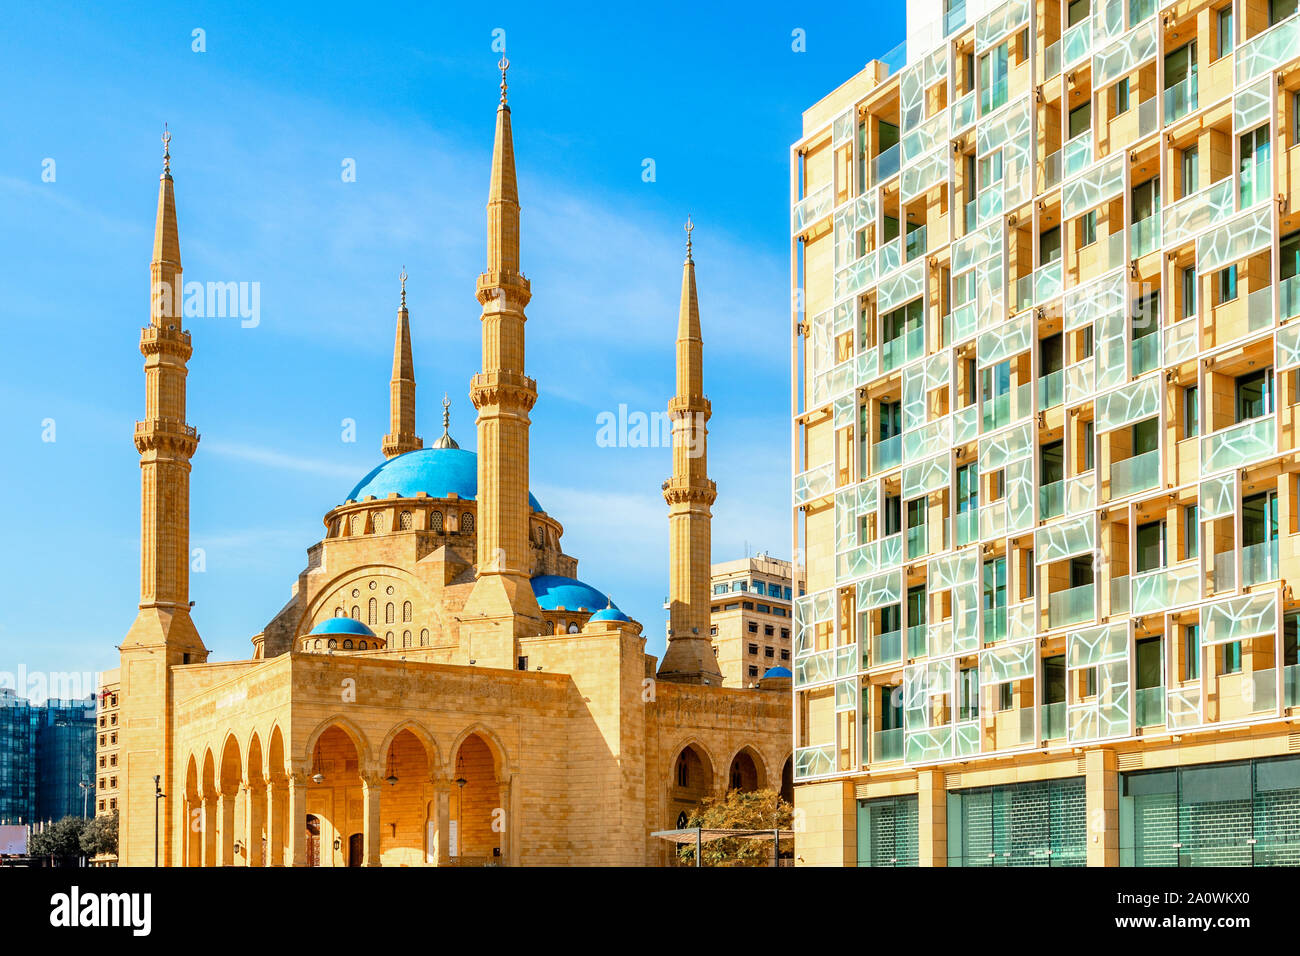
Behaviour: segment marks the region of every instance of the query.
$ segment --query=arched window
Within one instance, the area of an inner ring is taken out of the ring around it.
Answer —
[[[314,643],[314,649],[321,649],[321,639],[317,638]]]
[[[353,641],[350,639],[345,639],[343,645],[343,649],[353,649]]]
[[[473,534],[475,530],[474,517],[473,513],[465,512],[461,516],[461,522],[460,526],[462,534]]]
[[[679,756],[676,769],[677,785],[684,788],[690,786],[690,766],[687,757],[688,751],[684,751]]]
[[[420,647],[428,646],[429,640],[429,633],[428,629],[422,629],[420,633]]]
[[[328,640],[327,649],[337,649],[337,639],[331,638]]]
[[[395,619],[395,605],[391,602],[387,602],[385,609],[385,623],[394,623]]]
[[[403,603],[403,609],[402,613],[404,622],[410,622],[412,619],[412,603],[408,601]]]
[[[442,512],[435,510],[430,514],[430,529],[435,532],[442,533],[444,525],[444,520]]]
[[[363,529],[363,523],[364,515],[360,514],[353,514],[350,518],[350,522],[349,535],[358,535],[362,533]]]
[[[580,632],[580,626],[575,622],[569,625],[568,629],[568,633],[575,634]]]
[[[373,597],[369,599],[368,606],[368,623],[372,625],[377,624],[377,599]]]
[[[408,630],[403,632],[403,639],[402,647],[411,647],[411,632]]]
[[[359,649],[367,649],[368,645],[364,639],[359,642]]]
[[[390,648],[393,646],[394,633],[392,631],[388,631],[385,635],[385,639],[387,644]]]
[[[339,606],[334,609],[334,617],[345,617],[345,612],[343,607]]]
[[[401,531],[410,530],[413,525],[413,520],[411,512],[404,510],[399,514],[399,526]]]
[[[381,512],[377,512],[373,513],[372,526],[373,533],[380,534],[384,532],[385,526],[385,515]]]
[[[360,610],[359,606],[354,605],[351,610],[351,619],[359,621],[360,619]]]

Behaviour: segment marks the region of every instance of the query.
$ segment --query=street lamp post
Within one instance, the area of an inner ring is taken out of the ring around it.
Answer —
[[[166,796],[161,789],[160,782],[160,775],[154,775],[155,789],[155,844],[154,865],[156,869],[159,864],[159,828],[158,809],[159,801]]]

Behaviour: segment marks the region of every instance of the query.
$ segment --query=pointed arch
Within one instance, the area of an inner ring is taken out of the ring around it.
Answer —
[[[419,722],[411,718],[407,718],[394,725],[385,736],[377,751],[378,759],[381,764],[385,761],[396,737],[403,731],[409,732],[423,744],[430,770],[443,767],[443,760],[440,749],[433,735]]]
[[[751,790],[761,790],[769,787],[770,776],[765,758],[753,745],[745,744],[736,750],[729,758],[726,785],[728,789]],[[746,757],[752,766],[755,779],[749,780],[748,768],[745,764]]]
[[[307,737],[304,748],[297,756],[305,768],[310,766],[315,745],[323,734],[332,727],[336,727],[350,739],[356,751],[361,768],[373,766],[372,753],[364,732],[349,719],[341,714],[336,714],[321,721]]]
[[[477,722],[462,730],[447,752],[446,776],[455,777],[455,760],[462,746],[469,737],[477,734],[487,746],[493,757],[495,769],[498,779],[502,779],[515,771],[513,765],[510,761],[506,749],[497,734],[481,722]]]
[[[244,765],[244,775],[250,786],[265,785],[264,771],[265,765],[265,758],[260,736],[255,729],[251,734],[247,747]]]

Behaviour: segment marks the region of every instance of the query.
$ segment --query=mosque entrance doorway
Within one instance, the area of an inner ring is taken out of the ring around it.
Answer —
[[[307,865],[313,867],[320,867],[320,819],[314,815],[307,815],[306,821],[307,841]]]
[[[361,867],[363,860],[364,837],[362,833],[354,833],[349,837],[348,844],[348,867]]]

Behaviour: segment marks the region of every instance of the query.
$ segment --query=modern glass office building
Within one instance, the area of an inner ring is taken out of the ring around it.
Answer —
[[[794,603],[795,795],[806,827],[798,853],[806,863],[877,865],[1135,865],[1300,863],[1300,660],[1297,655],[1300,561],[1300,23],[1296,1],[1010,0],[1006,4],[909,0],[907,41],[804,112],[804,136],[792,147],[793,547],[805,556],[808,594]]]

